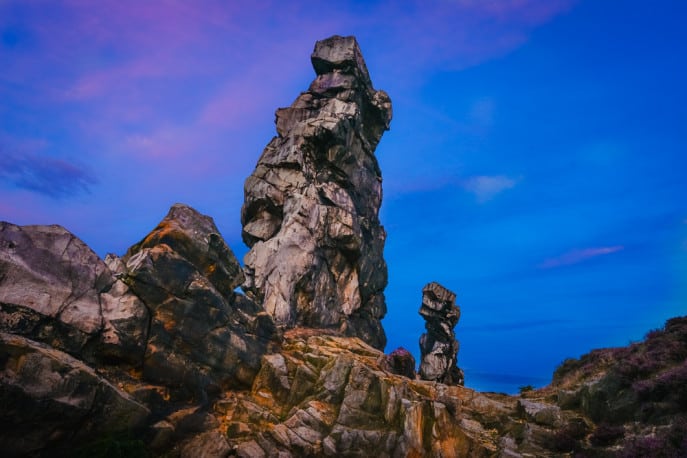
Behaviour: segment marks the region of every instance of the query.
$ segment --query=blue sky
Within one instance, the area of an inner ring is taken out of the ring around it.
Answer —
[[[628,344],[670,317],[685,314],[687,294],[687,185],[684,179],[687,143],[687,3],[682,1],[508,0],[439,0],[432,2],[242,2],[1,0],[0,11],[0,219],[19,224],[62,224],[101,254],[123,252],[155,226],[174,202],[184,202],[213,217],[239,258],[247,251],[239,235],[243,182],[274,133],[274,109],[289,105],[315,76],[308,60],[315,41],[334,34],[357,35],[376,88],[388,91],[394,104],[394,118],[377,151],[384,179],[384,201],[380,218],[389,233],[385,253],[390,273],[385,324],[389,350],[402,345],[416,354],[423,323],[418,314],[423,284],[437,280],[457,293],[463,316],[456,330],[461,344],[459,364],[465,368],[468,387],[512,391],[522,384],[545,384],[559,361],[597,347]]]

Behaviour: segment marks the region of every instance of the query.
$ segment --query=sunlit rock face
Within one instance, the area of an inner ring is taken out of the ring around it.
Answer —
[[[102,360],[136,363],[142,358],[148,327],[148,311],[144,305],[113,273],[86,244],[61,226],[20,226],[0,221],[0,330],[48,343],[52,346],[89,361]]]
[[[367,69],[355,38],[335,36],[316,43],[311,59],[317,76],[308,89],[299,96],[290,107],[276,110],[277,134],[265,148],[252,175],[244,183],[245,202],[242,209],[243,239],[251,248],[245,257],[246,281],[243,288],[272,315],[278,324],[290,327],[295,325],[338,329],[347,335],[356,336],[379,349],[384,347],[386,339],[380,321],[387,311],[383,291],[387,283],[387,269],[382,253],[386,235],[378,217],[382,196],[382,177],[374,151],[384,131],[388,129],[391,118],[391,103],[387,93],[373,89]]]
[[[421,360],[419,373],[422,379],[440,382],[447,384],[457,384],[462,385],[464,381],[463,371],[456,366],[459,345],[455,337],[454,329],[460,317],[460,310],[455,303],[456,294],[437,283],[433,282],[426,285],[423,289],[422,303],[419,313],[426,321],[425,325],[427,332],[420,337]]]

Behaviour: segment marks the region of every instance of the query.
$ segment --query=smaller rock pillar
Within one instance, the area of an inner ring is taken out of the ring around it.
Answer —
[[[456,294],[435,282],[426,285],[423,289],[422,303],[419,313],[426,320],[425,327],[427,332],[421,336],[420,343],[421,359],[419,373],[421,379],[453,385],[463,385],[464,381],[463,371],[457,367],[457,356],[459,345],[455,337],[454,329],[460,317],[460,308],[455,304]]]

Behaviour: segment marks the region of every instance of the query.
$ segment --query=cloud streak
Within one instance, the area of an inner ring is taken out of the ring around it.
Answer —
[[[0,181],[3,181],[16,188],[29,190],[55,199],[59,199],[90,192],[92,186],[97,183],[97,179],[83,167],[63,159],[52,158],[31,153],[21,155],[3,152],[0,162]]]
[[[542,269],[548,269],[580,263],[593,258],[608,255],[623,250],[625,246],[618,245],[614,246],[589,248],[572,250],[560,256],[548,259],[541,263],[538,267]]]
[[[475,195],[476,198],[479,203],[484,203],[492,199],[497,195],[507,190],[512,188],[516,185],[518,180],[501,175],[495,176],[477,176],[471,177],[463,181],[462,186],[465,190]]]

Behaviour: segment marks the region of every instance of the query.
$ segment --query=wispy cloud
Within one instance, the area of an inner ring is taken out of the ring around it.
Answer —
[[[96,178],[84,168],[66,160],[42,156],[32,153],[19,154],[2,151],[0,158],[0,181],[6,182],[12,186],[36,192],[53,198],[58,199],[90,191],[91,186],[97,182]]]
[[[503,191],[513,188],[520,180],[501,175],[495,176],[477,176],[471,177],[463,181],[462,187],[466,190],[476,196],[478,202],[481,203],[487,202]]]
[[[544,269],[548,269],[563,266],[576,264],[595,257],[607,255],[623,250],[625,246],[617,245],[615,246],[589,248],[572,250],[560,256],[548,259],[541,263],[538,267]]]
[[[541,320],[520,321],[505,323],[494,323],[479,325],[468,325],[460,327],[461,332],[470,331],[474,331],[478,332],[483,331],[487,332],[502,331],[516,331],[534,328],[565,324],[569,322],[569,320],[557,319],[545,319]]]

